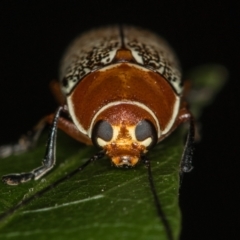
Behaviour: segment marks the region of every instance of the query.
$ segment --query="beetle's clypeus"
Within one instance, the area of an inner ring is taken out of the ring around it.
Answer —
[[[192,150],[194,135],[194,127],[193,120],[183,96],[183,84],[177,58],[169,46],[163,39],[151,32],[138,28],[127,26],[120,27],[112,26],[92,30],[82,35],[73,42],[67,50],[62,60],[60,70],[60,81],[51,83],[60,106],[55,114],[47,116],[40,121],[30,135],[21,138],[18,144],[2,146],[0,150],[0,157],[27,150],[33,146],[37,140],[39,135],[46,124],[52,124],[45,156],[41,166],[27,173],[3,175],[2,180],[9,185],[16,185],[32,179],[38,179],[47,173],[55,164],[55,151],[57,127],[61,129],[75,139],[86,144],[93,144],[102,150],[88,161],[90,162],[107,155],[115,166],[135,166],[141,159],[148,163],[145,156],[149,149],[169,135],[182,123],[188,121],[190,126],[187,140],[181,163],[181,171],[186,172],[191,170]],[[68,115],[64,117],[63,112]]]

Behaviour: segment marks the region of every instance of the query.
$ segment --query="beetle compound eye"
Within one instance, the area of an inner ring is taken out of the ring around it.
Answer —
[[[153,146],[157,141],[157,132],[154,126],[150,121],[146,120],[141,120],[137,125],[135,131],[135,135],[137,140],[142,142],[144,141],[143,145],[144,144],[147,147]]]
[[[150,137],[152,138],[156,136],[156,132],[155,128],[151,122],[147,120],[143,120],[139,122],[136,127],[135,132],[136,137],[138,141],[142,141]]]
[[[98,122],[97,122],[94,127],[93,129],[92,138],[93,143],[97,146],[98,146],[102,147],[103,143],[111,140],[113,136],[113,130],[112,126],[106,121],[102,120]]]

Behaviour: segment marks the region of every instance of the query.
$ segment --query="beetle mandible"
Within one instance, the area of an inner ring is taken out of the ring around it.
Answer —
[[[52,124],[45,156],[41,166],[27,173],[3,175],[2,180],[9,185],[16,185],[33,179],[37,180],[53,168],[55,161],[55,155],[57,128],[59,128],[75,139],[88,145],[92,144],[103,149],[91,158],[89,162],[99,159],[106,155],[110,158],[113,164],[118,167],[132,167],[142,160],[150,148],[160,142],[169,135],[183,122],[189,122],[189,130],[181,165],[181,172],[189,172],[192,168],[192,153],[194,138],[194,122],[191,114],[184,99],[183,92],[184,87],[178,61],[174,53],[166,42],[159,36],[146,30],[130,26],[110,26],[92,30],[82,35],[73,42],[67,50],[62,60],[60,70],[60,81],[51,83],[60,105],[56,113],[43,118],[29,135],[22,137],[17,144],[3,146],[0,150],[0,157],[25,151],[34,146],[42,130],[46,124]]]

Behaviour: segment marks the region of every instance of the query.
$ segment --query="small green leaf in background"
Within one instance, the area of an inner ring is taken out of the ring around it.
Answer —
[[[226,82],[228,76],[228,72],[226,68],[221,65],[215,64],[209,64],[200,66],[193,69],[188,73],[187,77],[191,82],[191,88],[188,94],[187,99],[190,104],[191,111],[196,119],[198,119],[204,107],[211,104],[214,99],[216,95],[222,88]]]
[[[114,239],[118,240],[127,239],[149,240],[153,239],[168,240],[164,227],[157,214],[148,180],[147,170],[143,164],[130,169],[123,169],[112,166],[109,159],[105,158],[90,165],[82,172],[67,180],[42,196],[34,200],[0,222],[0,239],[30,239],[38,240],[42,239],[71,240],[79,239],[90,240],[100,239],[107,240]],[[174,239],[178,239],[180,233],[181,219],[178,203],[179,175],[179,166],[183,148],[183,132],[181,127],[149,152],[149,156],[151,160],[153,180],[164,212],[172,230]],[[97,151],[92,147],[87,147],[78,143],[59,131],[57,143],[57,163],[54,169],[42,180],[29,182],[15,187],[2,184],[0,195],[0,214],[4,212],[22,200],[32,195],[70,172],[83,163]],[[44,152],[46,135],[44,135],[35,149],[18,156],[12,156],[1,160],[0,175],[16,172],[27,171],[39,166]],[[218,78],[219,74],[209,74],[219,70],[220,66],[202,69],[200,81],[193,73],[192,78],[197,84],[198,92],[194,90],[193,99],[194,105],[192,109],[199,115],[201,108],[209,102],[211,97],[204,103],[199,104],[197,94],[203,89],[207,89],[210,84],[210,95],[214,96],[219,87],[224,80],[215,79],[213,82],[212,78]],[[212,82],[217,83],[214,88]],[[199,90],[199,84],[202,85]]]

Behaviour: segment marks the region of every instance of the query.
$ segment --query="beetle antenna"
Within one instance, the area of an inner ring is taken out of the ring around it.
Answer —
[[[97,153],[89,159],[83,164],[76,169],[71,172],[70,173],[51,184],[46,187],[43,189],[37,192],[33,195],[23,200],[16,205],[0,215],[0,221],[2,221],[9,216],[19,209],[25,206],[30,202],[40,197],[66,180],[72,177],[79,172],[80,172],[91,163],[104,157],[105,153],[105,151],[101,150],[101,151]]]
[[[169,223],[163,210],[159,199],[157,194],[153,179],[151,167],[150,161],[145,155],[141,157],[144,163],[147,168],[148,172],[148,178],[150,187],[154,200],[154,201],[157,211],[158,216],[162,222],[164,227],[165,228],[168,240],[173,240],[173,234]]]

